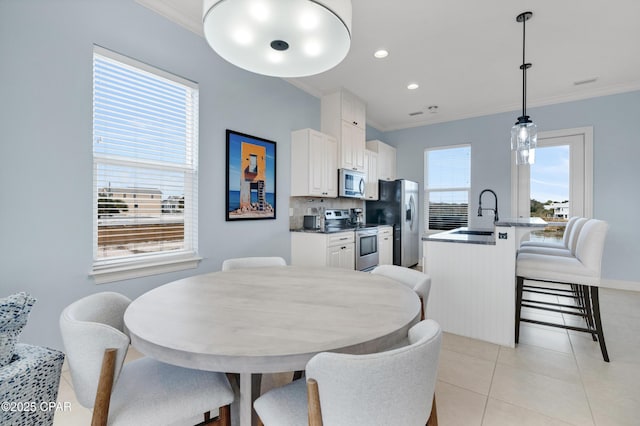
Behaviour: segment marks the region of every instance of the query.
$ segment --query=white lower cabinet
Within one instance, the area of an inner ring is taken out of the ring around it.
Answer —
[[[309,232],[291,232],[291,264],[302,266],[326,266],[355,270],[355,239],[353,231],[326,234]]]
[[[379,265],[393,265],[393,228],[390,226],[378,226],[378,245],[379,261]]]

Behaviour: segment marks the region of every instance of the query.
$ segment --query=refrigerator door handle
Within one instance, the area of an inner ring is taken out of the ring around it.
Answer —
[[[415,219],[415,203],[413,195],[410,195],[409,201],[406,212],[406,221],[409,222],[409,229],[413,231]]]

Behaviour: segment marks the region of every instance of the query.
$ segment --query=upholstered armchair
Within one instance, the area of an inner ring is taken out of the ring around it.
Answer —
[[[64,356],[63,352],[43,347],[17,343],[15,347],[13,357],[10,363],[0,368],[0,401],[3,405],[0,411],[0,424],[16,426],[52,425],[56,406],[49,403],[56,403]]]
[[[54,417],[64,353],[43,347],[18,343],[19,337],[28,320],[31,309],[36,299],[23,291],[0,299],[0,404],[0,425],[22,426],[41,425],[51,425]]]

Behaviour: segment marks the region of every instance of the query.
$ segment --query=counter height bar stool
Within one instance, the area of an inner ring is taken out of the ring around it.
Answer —
[[[604,361],[609,362],[602,326],[599,303],[599,287],[601,279],[601,262],[608,225],[602,220],[590,219],[583,226],[577,241],[575,256],[571,257],[531,253],[519,253],[516,262],[515,344],[519,342],[520,321],[590,333],[599,342]],[[521,317],[521,307],[537,309],[582,317],[586,320],[586,327],[580,327],[530,319]],[[563,286],[578,287],[581,297],[578,305],[537,301],[523,298],[523,292],[535,292],[563,297],[570,297]]]
[[[530,242],[533,244],[525,245],[526,242],[522,243],[518,251],[518,255],[528,253],[562,256],[571,257],[575,257],[578,238],[584,225],[590,219],[584,218],[572,217],[566,227],[563,239],[563,243],[537,242]],[[525,285],[524,289],[532,293],[545,294],[549,295],[573,297],[579,305],[578,309],[586,314],[586,318],[591,318],[587,311],[591,308],[581,287],[574,284],[567,289],[560,288],[556,288],[551,292],[545,289],[535,288]]]
[[[563,235],[563,242],[557,242],[541,241],[533,240],[525,241],[520,244],[520,248],[531,247],[541,247],[548,248],[569,249],[569,239],[573,227],[576,222],[581,217],[573,216],[567,221]]]
[[[584,218],[575,218],[571,225],[566,227],[562,243],[540,242],[536,242],[537,244],[525,245],[526,241],[522,243],[518,251],[518,254],[523,253],[545,254],[567,256],[574,256],[577,248],[577,242],[581,231],[584,225],[590,219]]]

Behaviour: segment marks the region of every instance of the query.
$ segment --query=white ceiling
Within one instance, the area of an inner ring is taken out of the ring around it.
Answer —
[[[640,0],[466,0],[353,0],[352,46],[346,59],[333,69],[315,76],[287,80],[315,96],[343,87],[361,98],[367,103],[367,123],[384,131],[521,109],[522,74],[519,68],[522,61],[522,25],[514,19],[519,13],[530,10],[534,16],[527,24],[526,60],[534,65],[528,72],[527,108],[532,107],[640,89]],[[202,0],[136,0],[142,4],[202,36]],[[376,60],[372,53],[381,47],[391,52],[386,59]],[[405,87],[414,81],[421,86],[412,92]],[[595,82],[578,85],[573,83],[598,77]],[[438,105],[437,113],[428,112],[431,105]],[[409,113],[424,112],[412,117]]]

